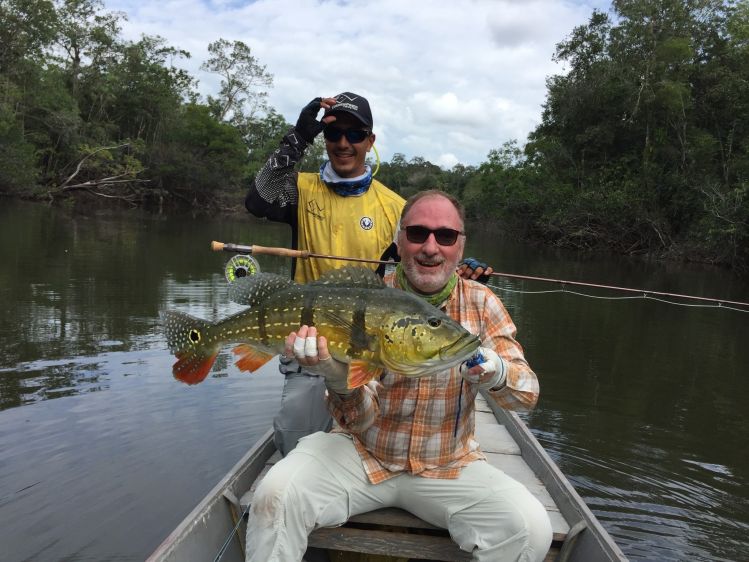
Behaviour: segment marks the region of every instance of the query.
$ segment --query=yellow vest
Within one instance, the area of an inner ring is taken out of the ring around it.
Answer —
[[[394,242],[398,223],[405,199],[374,179],[368,190],[360,196],[340,196],[325,185],[317,173],[299,173],[297,182],[299,195],[298,210],[298,249],[320,254],[354,257],[378,260],[385,250]],[[296,260],[295,280],[300,283],[317,280],[323,272],[353,264],[347,261],[316,258]],[[378,264],[358,264],[375,269]]]

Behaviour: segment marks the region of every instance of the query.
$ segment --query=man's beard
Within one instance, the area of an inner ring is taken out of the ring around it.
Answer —
[[[445,286],[457,267],[457,261],[450,263],[446,260],[442,258],[429,258],[422,255],[416,255],[410,262],[403,264],[404,270],[409,281],[414,288],[423,293],[429,294],[440,291]],[[425,264],[440,264],[427,272],[419,268],[418,262]]]

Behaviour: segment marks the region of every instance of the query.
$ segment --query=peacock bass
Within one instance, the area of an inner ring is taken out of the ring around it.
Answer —
[[[327,272],[315,282],[300,284],[280,275],[264,273],[237,279],[230,285],[230,299],[249,307],[213,324],[180,312],[168,311],[163,314],[169,348],[178,359],[172,368],[175,378],[188,384],[197,384],[206,378],[221,348],[227,344],[235,344],[236,364],[242,371],[255,371],[283,349],[286,337],[302,325],[315,326],[319,335],[327,337],[329,351],[334,358],[349,365],[347,384],[349,388],[356,388],[381,375],[384,370],[410,377],[429,376],[458,365],[473,355],[479,346],[479,339],[441,311],[414,294],[386,286],[371,269],[351,266]]]

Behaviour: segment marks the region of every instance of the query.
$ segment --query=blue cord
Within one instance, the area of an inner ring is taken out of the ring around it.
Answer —
[[[458,400],[458,410],[457,410],[453,436],[456,437],[457,435],[458,424],[462,406],[462,398],[463,386],[464,382],[461,378],[461,383],[459,395]]]

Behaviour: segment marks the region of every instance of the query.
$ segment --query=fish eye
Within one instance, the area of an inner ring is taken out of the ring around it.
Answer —
[[[442,324],[440,319],[435,317],[430,317],[427,321],[429,325],[430,326],[434,328],[438,327]]]
[[[195,344],[200,342],[201,337],[199,331],[195,329],[191,329],[189,333],[189,338],[191,342]]]

